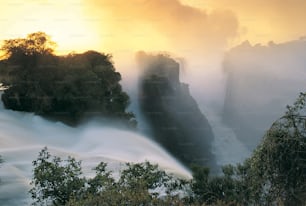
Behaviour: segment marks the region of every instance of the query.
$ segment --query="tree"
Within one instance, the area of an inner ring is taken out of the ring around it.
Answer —
[[[8,63],[15,65],[22,65],[23,69],[30,69],[34,67],[38,64],[40,59],[44,56],[45,58],[52,55],[53,52],[56,45],[51,39],[48,35],[43,32],[30,33],[26,38],[21,38],[5,40],[0,50],[4,53],[4,58],[7,59]]]
[[[213,204],[232,205],[243,205],[250,202],[244,200],[248,197],[247,196],[246,187],[244,187],[244,182],[241,174],[242,168],[238,166],[226,165],[222,167],[223,175],[217,176],[209,176],[209,169],[201,166],[193,166],[193,179],[191,184],[192,190],[194,193],[195,197],[194,201],[202,204],[215,205]]]
[[[21,38],[5,40],[1,48],[1,49],[5,54],[4,56],[8,59],[14,58],[20,55],[32,56],[38,54],[42,55],[45,54],[52,54],[56,45],[56,43],[51,40],[50,36],[43,32],[38,32],[34,33],[28,34],[26,38]]]
[[[127,163],[126,168],[121,171],[121,175],[117,180],[112,177],[112,172],[107,170],[107,164],[102,162],[94,168],[96,175],[91,178],[82,177],[81,163],[70,157],[66,161],[54,156],[52,157],[45,147],[39,154],[37,160],[33,161],[34,173],[31,184],[33,188],[29,191],[34,201],[33,205],[67,205],[71,206],[84,205],[107,205],[111,206],[124,205],[185,205],[183,199],[179,198],[175,191],[182,190],[184,181],[167,174],[156,166],[148,162],[133,164]],[[165,193],[161,196],[159,193]]]
[[[127,163],[125,169],[121,171],[120,178],[116,181],[111,180],[111,187],[104,185],[109,185],[107,178],[102,178],[102,181],[97,181],[100,189],[98,193],[95,191],[90,192],[86,199],[72,199],[68,204],[69,206],[84,205],[107,205],[111,206],[124,205],[165,205],[184,205],[185,202],[174,193],[170,192],[181,190],[184,181],[167,174],[163,171],[159,169],[157,165],[154,165],[148,162],[133,164]],[[89,181],[96,180],[96,177]],[[104,172],[104,165],[102,169]]]
[[[280,202],[285,205],[303,205],[306,201],[306,114],[306,93],[301,93],[293,106],[287,106],[287,111],[285,115],[275,122],[267,132],[262,142],[258,147],[251,158],[248,160],[250,163],[249,173],[256,182],[257,186],[254,192],[257,192],[257,201],[261,201],[267,205],[277,202]]]
[[[112,56],[94,51],[89,51],[82,54],[71,54],[64,56],[57,56],[52,53],[54,44],[51,40],[49,36],[42,32],[38,32],[29,35],[25,38],[5,40],[1,49],[6,52],[7,59],[0,61],[1,82],[8,87],[2,96],[2,100],[6,108],[19,111],[33,112],[38,115],[62,121],[71,125],[76,125],[86,118],[93,117],[113,118],[122,122],[131,127],[136,127],[136,121],[133,114],[125,111],[129,104],[129,97],[122,89],[120,84],[121,78],[120,73],[116,71],[111,60]]]
[[[195,196],[195,201],[208,204],[217,204],[220,200],[222,204],[245,205],[283,205],[287,206],[296,205],[305,205],[306,199],[306,93],[301,93],[293,106],[287,106],[287,111],[284,116],[277,120],[266,133],[261,144],[256,149],[250,158],[246,159],[244,163],[233,166],[229,165],[223,167],[223,175],[214,177],[209,176],[209,169],[197,166],[193,168],[193,178],[191,186]]]
[[[71,197],[76,197],[82,194],[82,192],[85,188],[85,181],[84,177],[81,177],[82,173],[81,168],[81,162],[76,161],[74,158],[70,157],[65,161],[63,161],[58,157],[53,157],[52,158],[46,147],[40,152],[37,160],[33,161],[34,171],[34,177],[30,184],[34,187],[29,191],[33,199],[35,200],[34,205],[64,205],[68,202]]]

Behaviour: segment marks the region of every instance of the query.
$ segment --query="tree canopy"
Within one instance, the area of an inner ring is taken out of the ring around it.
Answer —
[[[112,206],[123,205],[169,205],[166,203],[171,203],[170,199],[175,200],[178,196],[170,191],[177,191],[180,187],[182,180],[170,175],[159,169],[157,165],[154,165],[148,162],[133,164],[127,163],[125,167],[121,172],[120,178],[117,179],[113,178],[112,172],[107,170],[107,164],[102,162],[94,168],[96,173],[94,177],[90,178],[85,178],[82,173],[81,162],[69,156],[67,160],[63,160],[56,156],[52,156],[48,151],[45,147],[39,154],[37,160],[33,161],[34,175],[31,184],[33,188],[29,191],[34,201],[32,205],[67,205],[71,206],[82,205],[108,205]],[[159,191],[165,190],[169,195],[167,200],[159,199]]]
[[[43,32],[38,32],[34,33],[28,34],[26,38],[21,38],[5,40],[1,49],[1,50],[5,52],[7,58],[11,58],[18,54],[22,54],[30,56],[30,55],[39,54],[49,54],[53,53],[56,43],[51,40],[50,36]]]
[[[306,93],[301,93],[294,104],[291,106],[287,106],[287,113],[275,122],[267,132],[262,142],[255,151],[252,157],[248,160],[250,165],[250,172],[256,181],[253,181],[258,191],[258,199],[264,199],[268,205],[276,201],[280,201],[287,205],[303,205],[306,201]]]
[[[126,112],[127,107],[129,103],[129,97],[122,89],[120,84],[121,76],[114,68],[111,55],[101,53],[94,51],[88,51],[82,54],[69,54],[65,56],[57,56],[52,53],[55,43],[43,32],[29,34],[26,38],[6,40],[1,49],[7,53],[6,59],[0,62],[0,67],[1,81],[4,85],[9,87],[2,96],[2,100],[6,108],[19,111],[33,112],[43,116],[55,118],[68,123],[74,124],[89,116],[96,116],[119,119],[123,121],[127,121],[129,125],[135,125],[136,122],[132,113]]]

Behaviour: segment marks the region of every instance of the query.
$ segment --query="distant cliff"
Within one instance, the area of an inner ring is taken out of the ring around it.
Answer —
[[[305,91],[306,87],[306,41],[302,39],[294,41],[278,44],[271,42],[267,46],[257,45],[253,46],[246,42],[228,52],[224,61],[224,69],[227,74],[226,96],[224,106],[224,114],[223,118],[226,123],[233,128],[239,139],[247,145],[250,149],[254,149],[262,138],[265,132],[270,128],[271,124],[283,114],[287,105],[294,101],[299,92]]]
[[[151,126],[154,138],[159,143],[168,151],[187,166],[189,166],[193,163],[209,166],[211,168],[215,168],[215,163],[214,156],[211,151],[211,145],[214,138],[212,131],[207,119],[201,112],[196,102],[190,94],[188,85],[179,81],[179,64],[172,59],[164,55],[150,56],[142,53],[140,60],[143,70],[143,75],[141,79],[139,98],[142,112]]]

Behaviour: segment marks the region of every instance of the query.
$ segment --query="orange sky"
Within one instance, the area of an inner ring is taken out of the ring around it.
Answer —
[[[43,31],[52,36],[53,40],[58,43],[58,53],[66,53],[71,50],[80,51],[91,49],[119,52],[129,50],[133,51],[142,49],[159,51],[170,50],[175,50],[182,54],[199,50],[222,50],[247,39],[254,43],[259,42],[265,44],[271,40],[278,42],[293,40],[306,35],[306,25],[304,21],[306,17],[306,0],[300,0],[180,0],[131,0],[127,1],[119,0],[9,0],[0,0],[0,29],[0,39],[23,37],[32,32]]]
[[[39,31],[43,31],[50,35],[54,41],[58,43],[58,53],[66,53],[71,50],[80,51],[85,50],[89,48],[98,49],[97,42],[98,37],[96,33],[92,32],[92,26],[88,20],[91,17],[84,16],[84,9],[81,0],[67,0],[63,1],[59,0],[5,0],[0,0],[0,6],[1,10],[0,15],[0,29],[1,27],[0,39],[14,38],[19,37],[24,37],[29,33]]]

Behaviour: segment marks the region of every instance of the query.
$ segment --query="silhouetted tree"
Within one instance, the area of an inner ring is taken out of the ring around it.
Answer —
[[[53,53],[55,45],[56,45],[46,33],[42,32],[38,32],[34,33],[28,34],[26,38],[21,38],[5,40],[2,46],[1,50],[5,52],[7,57],[7,58],[11,58],[15,55],[19,53],[19,52],[29,56],[31,55],[38,54],[49,54]]]
[[[7,58],[10,64],[14,64],[21,65],[25,68],[30,68],[36,66],[38,58],[41,56],[47,56],[52,54],[54,50],[56,44],[52,41],[48,35],[43,32],[30,33],[26,38],[21,38],[5,40],[1,48],[1,49],[5,54],[4,56]]]
[[[5,40],[1,50],[6,52],[6,59],[1,61],[0,72],[2,75],[2,83],[9,87],[2,96],[2,100],[6,108],[19,111],[33,112],[37,114],[58,119],[71,124],[77,124],[84,118],[96,116],[119,119],[134,127],[136,124],[133,114],[125,111],[129,103],[129,98],[120,85],[121,77],[120,73],[116,72],[111,59],[111,55],[101,53],[94,51],[89,51],[82,54],[70,54],[66,56],[56,56],[52,53],[55,43],[43,32],[29,34],[25,39],[17,39]]]

